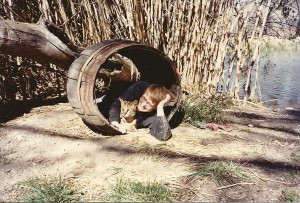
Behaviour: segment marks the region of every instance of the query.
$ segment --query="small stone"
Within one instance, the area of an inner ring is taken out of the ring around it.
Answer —
[[[248,127],[252,127],[251,128],[255,126],[252,124],[248,124]]]

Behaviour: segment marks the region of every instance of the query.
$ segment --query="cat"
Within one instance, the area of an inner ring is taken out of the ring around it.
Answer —
[[[138,102],[138,100],[131,101],[127,101],[121,98],[119,98],[121,104],[120,111],[120,118],[121,122],[120,123],[125,126],[125,128],[129,131],[136,131],[136,114]]]

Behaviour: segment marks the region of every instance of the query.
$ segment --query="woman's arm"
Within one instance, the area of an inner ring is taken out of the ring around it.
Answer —
[[[119,123],[120,121],[120,110],[121,106],[119,98],[117,99],[113,102],[109,111],[109,121],[112,123],[114,121]]]
[[[149,125],[150,133],[151,135],[158,139],[162,141],[165,141],[171,138],[172,136],[171,128],[168,121],[165,116],[157,116],[157,115],[153,117],[153,120],[150,126]]]
[[[150,126],[150,134],[160,140],[165,141],[171,138],[172,134],[171,132],[171,128],[167,119],[164,112],[164,106],[166,106],[169,102],[171,98],[172,97],[168,94],[167,94],[164,100],[161,101],[157,106],[157,114],[158,115],[154,116],[152,124]]]

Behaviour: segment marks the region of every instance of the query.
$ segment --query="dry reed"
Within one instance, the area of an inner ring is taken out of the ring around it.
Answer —
[[[206,95],[214,95],[219,90],[236,98],[239,98],[241,70],[245,69],[249,70],[246,82],[248,85],[251,72],[251,66],[258,56],[258,43],[253,51],[249,44],[254,40],[261,37],[264,30],[271,0],[268,0],[268,5],[258,4],[253,1],[240,5],[237,10],[235,0],[212,0],[208,1],[188,0],[164,0],[160,1],[148,0],[113,0],[109,1],[103,0],[45,0],[23,1],[3,0],[0,9],[5,15],[1,16],[6,19],[19,20],[23,19],[27,22],[37,22],[38,18],[42,17],[59,25],[75,44],[83,47],[109,39],[120,38],[140,41],[159,49],[165,53],[176,63],[178,72],[180,76],[183,89],[190,92],[200,92]],[[32,6],[24,7],[27,3]]]

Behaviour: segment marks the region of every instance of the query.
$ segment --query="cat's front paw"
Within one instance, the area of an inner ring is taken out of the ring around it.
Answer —
[[[127,128],[126,130],[125,126],[121,125],[122,126],[119,126],[118,130],[119,128],[119,130],[122,134],[126,134],[127,132]]]
[[[127,130],[125,126],[121,124],[116,122],[112,122],[111,124],[117,128],[118,128],[118,129],[122,134],[126,134],[127,132]]]

